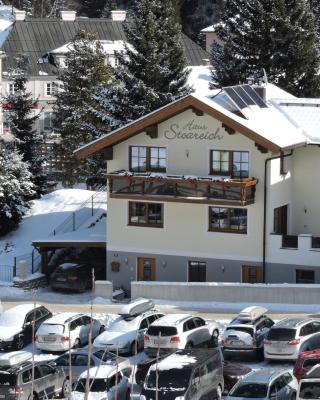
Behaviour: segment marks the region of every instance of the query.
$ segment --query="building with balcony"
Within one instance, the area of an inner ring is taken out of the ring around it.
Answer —
[[[320,121],[320,99],[298,99],[271,84],[257,87],[242,85],[204,93],[197,92],[176,101],[100,138],[76,151],[75,157],[84,158],[96,153],[103,153],[108,162],[107,271],[107,279],[118,285],[129,286],[133,280],[242,282],[255,283],[263,282],[320,283],[320,226],[318,170],[320,166],[320,135],[318,129]]]

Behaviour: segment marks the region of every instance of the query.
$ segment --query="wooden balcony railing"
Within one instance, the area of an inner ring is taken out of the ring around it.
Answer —
[[[119,171],[107,174],[110,197],[114,198],[118,198],[159,201],[188,203],[200,203],[204,204],[221,205],[245,206],[254,203],[257,180],[253,178],[248,178],[243,180],[225,179],[218,179],[214,177],[199,177],[193,176],[171,175],[156,173],[133,173],[125,171]]]

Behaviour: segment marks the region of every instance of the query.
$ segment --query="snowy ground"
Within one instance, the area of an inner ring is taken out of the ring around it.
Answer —
[[[40,199],[34,201],[32,207],[28,213],[24,218],[19,228],[0,240],[0,265],[13,265],[14,257],[32,252],[33,248],[31,244],[34,239],[45,238],[60,224],[70,215],[70,212],[77,210],[81,204],[92,196],[95,192],[79,189],[61,189],[45,195]]]

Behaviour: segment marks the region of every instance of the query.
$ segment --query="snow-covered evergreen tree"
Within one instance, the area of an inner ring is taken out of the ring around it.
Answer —
[[[67,54],[65,60],[66,68],[61,69],[59,79],[62,83],[62,90],[58,90],[56,96],[57,99],[54,107],[55,115],[55,132],[60,134],[60,142],[57,146],[56,151],[62,161],[61,169],[62,173],[61,179],[67,185],[71,185],[90,176],[97,174],[101,167],[101,164],[91,160],[82,161],[82,162],[77,161],[73,155],[73,151],[80,146],[89,142],[97,137],[87,127],[93,123],[95,126],[99,123],[94,121],[94,116],[87,111],[91,103],[91,89],[99,84],[107,84],[110,78],[110,71],[109,67],[105,65],[105,57],[100,42],[96,40],[96,36],[84,31],[79,31],[70,45],[70,50]]]
[[[116,0],[106,0],[105,3],[104,7],[102,11],[101,16],[103,18],[110,18],[111,16],[111,11],[117,9],[117,4]]]
[[[118,127],[128,122],[136,119],[189,93],[191,89],[187,84],[188,72],[181,37],[180,27],[176,21],[171,0],[136,0],[134,4],[130,22],[125,25],[125,30],[128,43],[126,47],[126,54],[118,54],[118,64],[114,71],[114,85],[107,87],[100,85],[92,95],[97,104],[91,110],[95,116],[99,118],[102,124],[106,124],[113,128]],[[99,126],[94,133],[99,135]]]
[[[245,82],[248,77],[254,75],[262,75],[264,68],[269,80],[295,95],[302,96],[319,96],[320,92],[319,67],[319,56],[317,50],[315,22],[309,7],[305,0],[227,0],[223,17],[221,22],[216,29],[219,36],[224,43],[223,49],[216,43],[213,47],[211,56],[213,67],[213,84],[217,86],[226,86]]]
[[[46,175],[43,171],[44,158],[39,155],[39,147],[43,140],[34,128],[35,122],[39,119],[39,114],[34,111],[37,105],[37,100],[33,100],[31,93],[27,91],[28,74],[27,73],[27,61],[24,56],[19,56],[16,60],[16,67],[8,73],[13,82],[14,92],[5,96],[3,105],[5,116],[10,132],[14,139],[13,144],[14,148],[17,149],[22,156],[23,161],[28,162],[33,181],[37,195],[43,194],[46,189]]]
[[[79,1],[80,5],[80,12],[81,14],[89,17],[92,18],[100,17],[105,5],[106,1],[107,0],[81,0]]]
[[[7,148],[0,144],[0,237],[6,234],[17,227],[22,218],[29,206],[29,202],[26,200],[34,196],[34,186],[31,180],[31,175],[28,164],[23,161],[21,155],[17,152]]]
[[[316,27],[317,28],[318,38],[318,44],[320,48],[319,40],[320,42],[320,1],[318,0],[309,0],[310,8],[313,14],[314,14]]]

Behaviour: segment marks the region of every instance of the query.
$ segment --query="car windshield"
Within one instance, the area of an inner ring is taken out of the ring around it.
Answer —
[[[95,352],[93,355],[99,359],[103,362],[112,362],[116,360],[117,358],[115,354],[113,353],[107,352],[103,350],[102,350]]]
[[[0,375],[0,386],[15,386],[16,384],[16,379],[17,381],[16,375],[3,372],[1,372]]]
[[[226,331],[233,330],[242,332],[247,333],[252,336],[253,336],[254,333],[252,328],[248,327],[242,327],[234,326],[236,327],[229,326],[231,327],[227,327]]]
[[[177,329],[176,327],[164,326],[153,326],[151,325],[148,329],[147,333],[152,336],[172,336],[177,335]]]
[[[151,370],[148,375],[145,382],[145,389],[157,390],[157,385],[159,390],[164,390],[181,391],[186,390],[189,384],[190,377],[191,373],[191,369],[179,369],[161,370],[155,371],[157,370]],[[157,371],[158,373],[158,385],[157,384]]]
[[[302,382],[301,385],[300,389],[300,393],[299,398],[306,399],[320,399],[320,382]]]
[[[271,328],[269,332],[268,333],[267,338],[268,340],[281,341],[288,341],[294,339],[296,334],[296,330],[295,329],[277,328]]]
[[[232,397],[254,398],[265,398],[267,395],[268,387],[266,384],[260,383],[242,383],[235,387],[235,389],[228,395]]]
[[[97,378],[95,379],[90,379],[89,382],[90,392],[102,392],[107,391],[108,385],[108,379],[106,378],[101,379]],[[86,383],[86,379],[79,379],[76,385],[75,390],[75,391],[83,393],[85,393]]]
[[[9,311],[5,311],[0,317],[0,326],[9,326],[22,327],[24,320],[25,316],[18,312],[14,310],[7,310]]]

